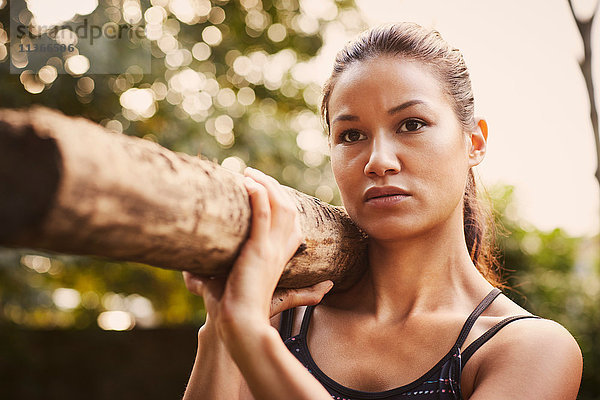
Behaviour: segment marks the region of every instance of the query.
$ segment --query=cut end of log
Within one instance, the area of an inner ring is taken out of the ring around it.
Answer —
[[[55,139],[48,137],[41,137],[25,116],[24,111],[8,110],[0,110],[0,242],[11,242],[11,238],[18,237],[20,232],[34,230],[50,209],[58,188],[60,176],[61,158]]]

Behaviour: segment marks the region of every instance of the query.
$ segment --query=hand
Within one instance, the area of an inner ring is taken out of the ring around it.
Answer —
[[[245,327],[261,324],[269,324],[269,318],[284,309],[300,305],[316,304],[333,284],[329,281],[320,283],[309,288],[298,290],[278,290],[274,296],[276,286],[285,266],[302,242],[303,237],[299,223],[299,215],[293,201],[276,180],[259,171],[248,168],[244,171],[245,176],[244,183],[249,194],[252,211],[252,222],[249,236],[231,270],[228,277],[211,279],[198,277],[186,272],[183,277],[190,292],[203,296],[208,315],[215,324],[219,335],[224,338],[243,334]]]
[[[329,292],[333,286],[332,280],[327,280],[305,288],[291,289],[276,289],[272,297],[270,305],[270,318],[288,309],[303,306],[316,305],[321,301],[325,294]],[[206,281],[218,280],[214,285],[225,285],[226,278],[220,278],[212,279],[199,276],[187,271],[183,271],[183,276],[187,289],[198,296],[203,296],[204,286],[214,284]]]

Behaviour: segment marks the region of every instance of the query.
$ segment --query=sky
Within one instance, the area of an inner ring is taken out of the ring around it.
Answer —
[[[462,51],[470,71],[474,91],[477,116],[486,118],[489,128],[487,157],[476,169],[486,188],[498,183],[515,185],[515,207],[509,211],[524,220],[524,227],[531,225],[543,230],[562,228],[572,235],[592,235],[599,232],[600,224],[600,190],[594,177],[596,166],[594,138],[589,115],[589,104],[584,81],[577,62],[583,54],[583,46],[566,0],[493,1],[489,0],[356,0],[369,27],[390,22],[411,21],[438,30],[447,41]],[[350,38],[337,31],[325,36],[325,45],[319,59],[319,79],[325,80],[330,71],[335,54]],[[597,102],[600,102],[600,41],[594,43],[597,50],[594,63]],[[594,0],[573,0],[580,15],[592,15]],[[600,38],[600,23],[596,21],[592,37]]]

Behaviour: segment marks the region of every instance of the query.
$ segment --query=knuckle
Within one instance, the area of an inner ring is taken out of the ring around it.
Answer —
[[[282,212],[289,216],[293,218],[295,218],[297,211],[295,208],[286,203],[280,203],[280,208]]]
[[[264,259],[269,257],[269,251],[264,244],[260,242],[255,240],[250,239],[246,242],[246,246],[242,250],[239,257],[243,257],[246,261],[251,261],[255,259]]]
[[[253,214],[255,218],[260,219],[265,219],[269,218],[270,214],[270,210],[266,209],[257,209],[259,210],[254,210]]]
[[[304,238],[304,234],[301,227],[297,224],[295,224],[292,234],[292,237],[296,239],[297,240],[303,240]]]
[[[267,189],[263,184],[259,182],[256,186],[254,192],[256,194],[261,195],[261,196],[266,194],[267,193]]]

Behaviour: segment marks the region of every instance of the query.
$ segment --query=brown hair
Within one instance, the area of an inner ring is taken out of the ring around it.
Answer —
[[[350,42],[337,54],[331,76],[324,85],[320,112],[329,133],[329,118],[328,107],[330,96],[339,76],[350,64],[384,56],[398,56],[424,63],[430,67],[444,87],[451,100],[456,115],[462,126],[464,131],[472,131],[476,127],[474,115],[474,100],[469,73],[462,55],[459,50],[450,46],[437,31],[426,29],[414,23],[400,23],[375,27],[359,35],[354,41]],[[465,240],[473,262],[480,272],[488,281],[496,286],[502,286],[499,265],[495,256],[495,228],[489,198],[484,202],[479,200],[473,172],[470,168],[465,190],[463,214]]]

